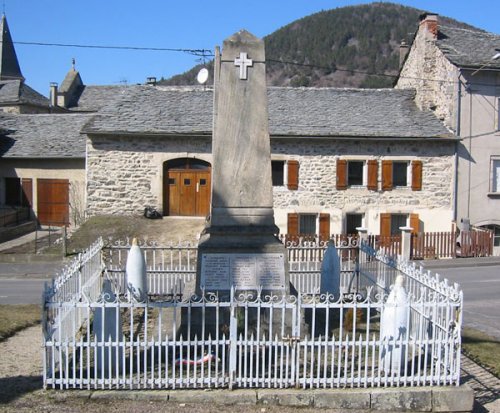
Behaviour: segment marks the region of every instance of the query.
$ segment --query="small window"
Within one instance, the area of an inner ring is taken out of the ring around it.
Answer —
[[[300,214],[299,217],[299,233],[301,234],[312,235],[316,235],[317,231],[316,232],[316,227],[317,215],[315,214]]]
[[[201,180],[200,178],[200,182],[199,182],[201,186],[206,186],[207,182],[207,180],[202,178]]]
[[[391,214],[391,235],[399,235],[401,231],[399,227],[406,227],[407,225],[407,220],[408,216],[405,214]]]
[[[346,234],[350,235],[355,234],[359,231],[355,228],[362,227],[363,214],[346,214]]]
[[[407,186],[408,184],[408,163],[406,162],[393,162],[393,186]]]
[[[174,178],[169,178],[168,181],[169,185],[175,185],[176,183],[176,179]]]
[[[351,186],[359,186],[363,185],[363,178],[364,162],[362,161],[348,161],[348,185]]]
[[[185,178],[184,181],[184,185],[186,186],[190,186],[191,184],[191,179]]]
[[[283,161],[271,161],[272,171],[272,185],[275,186],[284,186],[284,170],[285,162]]]
[[[490,192],[496,193],[500,193],[500,159],[492,159],[491,162],[491,188]]]

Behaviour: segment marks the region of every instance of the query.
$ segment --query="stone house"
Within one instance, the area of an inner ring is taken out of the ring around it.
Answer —
[[[414,102],[414,92],[389,89],[373,90],[319,88],[269,88],[269,118],[272,158],[275,219],[282,233],[325,233],[355,232],[355,227],[364,226],[372,233],[388,234],[398,232],[400,226],[409,225],[420,231],[445,231],[450,229],[453,215],[453,193],[456,138],[431,113],[418,110]],[[123,90],[119,99],[104,107],[84,126],[82,132],[87,135],[87,211],[88,215],[109,214],[140,214],[146,205],[154,207],[165,215],[204,216],[209,212],[213,91],[199,87],[134,86]]]
[[[500,35],[485,32],[479,29],[449,27],[440,24],[437,14],[426,14],[421,17],[421,21],[408,54],[402,66],[396,88],[401,89],[411,88],[416,91],[415,102],[421,110],[430,111],[461,139],[457,144],[456,215],[454,219],[465,227],[469,224],[495,230],[495,252],[500,253],[500,70]]]
[[[213,89],[201,87],[162,87],[154,84],[129,86],[86,86],[73,65],[60,87],[51,85],[46,114],[5,114],[0,117],[0,205],[29,205],[41,223],[78,223],[83,217],[105,214],[142,215],[145,206],[152,206],[164,215],[205,217],[210,211],[211,141],[213,115]],[[417,231],[449,231],[454,215],[456,138],[432,113],[416,108],[414,91],[388,89],[374,90],[319,88],[269,88],[269,115],[272,161],[275,219],[282,233],[354,233],[356,227],[365,226],[370,233],[388,235],[399,231],[399,226],[410,225]]]

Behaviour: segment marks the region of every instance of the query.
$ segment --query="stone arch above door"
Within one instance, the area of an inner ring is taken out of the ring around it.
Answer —
[[[194,158],[177,158],[165,162],[163,166],[164,170],[163,191],[164,206],[163,207],[164,215],[175,216],[208,216],[210,209],[211,185],[211,166],[209,162]]]

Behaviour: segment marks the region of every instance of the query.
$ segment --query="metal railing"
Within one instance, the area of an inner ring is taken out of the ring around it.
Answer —
[[[26,207],[14,207],[10,208],[0,208],[0,227],[15,226],[21,224],[30,220],[30,208]]]
[[[222,301],[215,294],[177,295],[169,283],[153,282],[155,271],[161,269],[160,274],[173,274],[181,268],[195,269],[195,250],[193,246],[143,247],[148,267],[149,285],[155,288],[144,303],[130,301],[126,294],[122,272],[125,260],[127,244],[105,249],[100,241],[46,290],[44,309],[44,386],[52,388],[108,389],[226,388],[287,387],[322,388],[393,386],[455,385],[459,382],[462,293],[458,287],[416,267],[387,256],[365,244],[356,247],[356,261],[342,261],[352,270],[349,290],[343,281],[340,296],[307,292],[295,295],[265,296],[259,293],[231,293],[230,300]],[[408,331],[398,337],[382,336],[380,315],[385,311],[387,296],[397,275],[403,275],[408,301],[404,306]],[[303,255],[298,245],[289,247],[290,257],[315,257],[325,245],[304,245]],[[401,352],[401,365],[397,369],[387,366],[395,347]],[[318,277],[318,269],[304,272],[310,277]],[[299,258],[291,261],[290,265],[302,266]],[[103,283],[108,285],[104,292],[99,292]]]

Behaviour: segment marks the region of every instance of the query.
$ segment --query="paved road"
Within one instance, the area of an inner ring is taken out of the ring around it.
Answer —
[[[0,304],[40,304],[44,283],[51,280],[56,273],[60,270],[63,262],[51,262],[49,263],[0,263]]]
[[[431,271],[436,272],[452,281],[460,284],[464,293],[464,325],[480,330],[500,340],[500,265],[468,267],[459,267],[461,260],[450,260],[450,264],[448,268],[444,267],[432,269],[432,266],[427,266]]]
[[[464,292],[464,324],[484,332],[500,340],[500,264],[485,266],[481,265],[471,266],[471,262],[459,259],[438,262],[434,265],[430,263],[425,263],[428,268],[453,282],[457,282],[461,285]],[[27,303],[40,303],[44,282],[50,280],[62,266],[62,262],[52,263],[30,263],[12,264],[0,263],[0,304]]]

